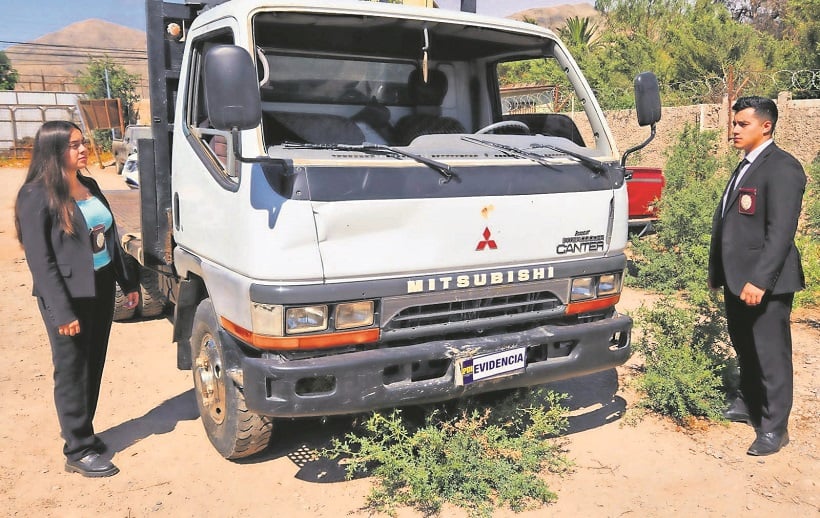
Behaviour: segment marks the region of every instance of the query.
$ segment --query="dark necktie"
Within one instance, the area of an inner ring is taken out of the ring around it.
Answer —
[[[725,194],[723,198],[723,209],[722,213],[725,215],[727,205],[728,205],[729,198],[733,192],[737,187],[738,180],[740,173],[746,165],[750,163],[745,157],[739,163],[733,172],[730,178]]]
[[[731,192],[737,189],[738,180],[740,173],[746,165],[750,163],[745,157],[740,162],[736,168],[733,173],[731,184]]]

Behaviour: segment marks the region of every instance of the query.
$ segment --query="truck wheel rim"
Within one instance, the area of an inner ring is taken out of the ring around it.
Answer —
[[[212,336],[207,333],[202,340],[199,354],[195,361],[195,379],[202,407],[210,418],[216,424],[221,424],[225,417],[225,391],[224,374],[220,357]]]

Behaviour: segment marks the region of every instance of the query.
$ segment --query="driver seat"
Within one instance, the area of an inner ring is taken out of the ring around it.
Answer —
[[[414,113],[404,116],[396,123],[394,133],[398,144],[407,145],[420,135],[435,134],[450,134],[465,133],[465,129],[462,123],[454,118],[441,115],[441,105],[448,90],[448,85],[446,76],[442,71],[433,69],[429,70],[427,82],[425,84],[420,70],[416,69],[408,76],[408,91],[410,99],[414,107]]]

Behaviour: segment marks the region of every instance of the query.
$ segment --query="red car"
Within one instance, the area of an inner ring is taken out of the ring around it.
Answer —
[[[627,171],[632,175],[627,181],[627,188],[629,203],[628,207],[629,215],[629,230],[642,235],[652,230],[653,222],[658,219],[656,200],[660,199],[665,182],[665,178],[661,169],[652,167],[627,167]]]

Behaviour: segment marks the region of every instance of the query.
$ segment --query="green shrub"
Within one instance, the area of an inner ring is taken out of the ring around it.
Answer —
[[[820,306],[820,238],[813,238],[807,235],[802,235],[797,237],[796,244],[801,254],[801,258],[806,282],[806,289],[795,294],[794,306],[798,307],[805,307]]]
[[[728,343],[721,292],[709,290],[707,286],[708,259],[713,215],[736,159],[733,154],[717,156],[717,132],[701,132],[693,125],[687,125],[669,151],[665,172],[667,184],[659,204],[660,218],[656,233],[648,238],[633,239],[630,272],[636,276],[627,282],[635,286],[666,294],[652,309],[642,308],[637,312],[636,327],[642,331],[634,349],[645,358],[645,367],[636,382],[643,395],[640,405],[686,425],[693,416],[719,420],[724,403],[724,390],[736,384],[736,372]]]
[[[644,238],[634,238],[631,244],[632,257],[630,271],[635,277],[626,279],[630,285],[663,293],[670,293],[684,290],[697,298],[702,298],[702,294],[706,289],[706,281],[712,217],[728,177],[716,174],[721,168],[731,172],[733,157],[718,158],[715,154],[718,136],[716,132],[700,132],[695,125],[686,125],[676,144],[669,149],[665,173],[667,184],[658,205],[660,212],[655,234]]]
[[[639,404],[660,414],[669,416],[685,426],[694,416],[720,420],[724,401],[723,387],[735,384],[733,364],[725,339],[725,319],[722,315],[717,293],[713,292],[701,304],[693,306],[689,304],[682,306],[670,297],[661,298],[651,309],[641,307],[637,313],[642,333],[634,348],[644,356],[645,362],[644,373],[637,379],[637,386],[645,395]]]
[[[818,155],[810,165],[806,169],[807,177],[807,188],[804,197],[804,206],[805,222],[804,229],[805,233],[817,239],[820,239],[820,155]]]
[[[563,457],[561,442],[554,438],[567,427],[566,409],[559,404],[565,396],[541,390],[519,391],[494,407],[480,407],[473,402],[459,408],[454,418],[440,408],[427,414],[422,424],[413,422],[400,409],[388,414],[374,413],[363,424],[363,429],[347,434],[343,440],[334,439],[331,448],[321,453],[326,457],[345,459],[348,478],[362,472],[375,477],[376,482],[368,498],[368,508],[393,515],[399,506],[412,506],[426,515],[438,514],[445,503],[462,507],[475,516],[491,516],[494,509],[504,507],[519,511],[556,500],[540,473],[545,469],[560,473],[568,468],[570,463]]]

